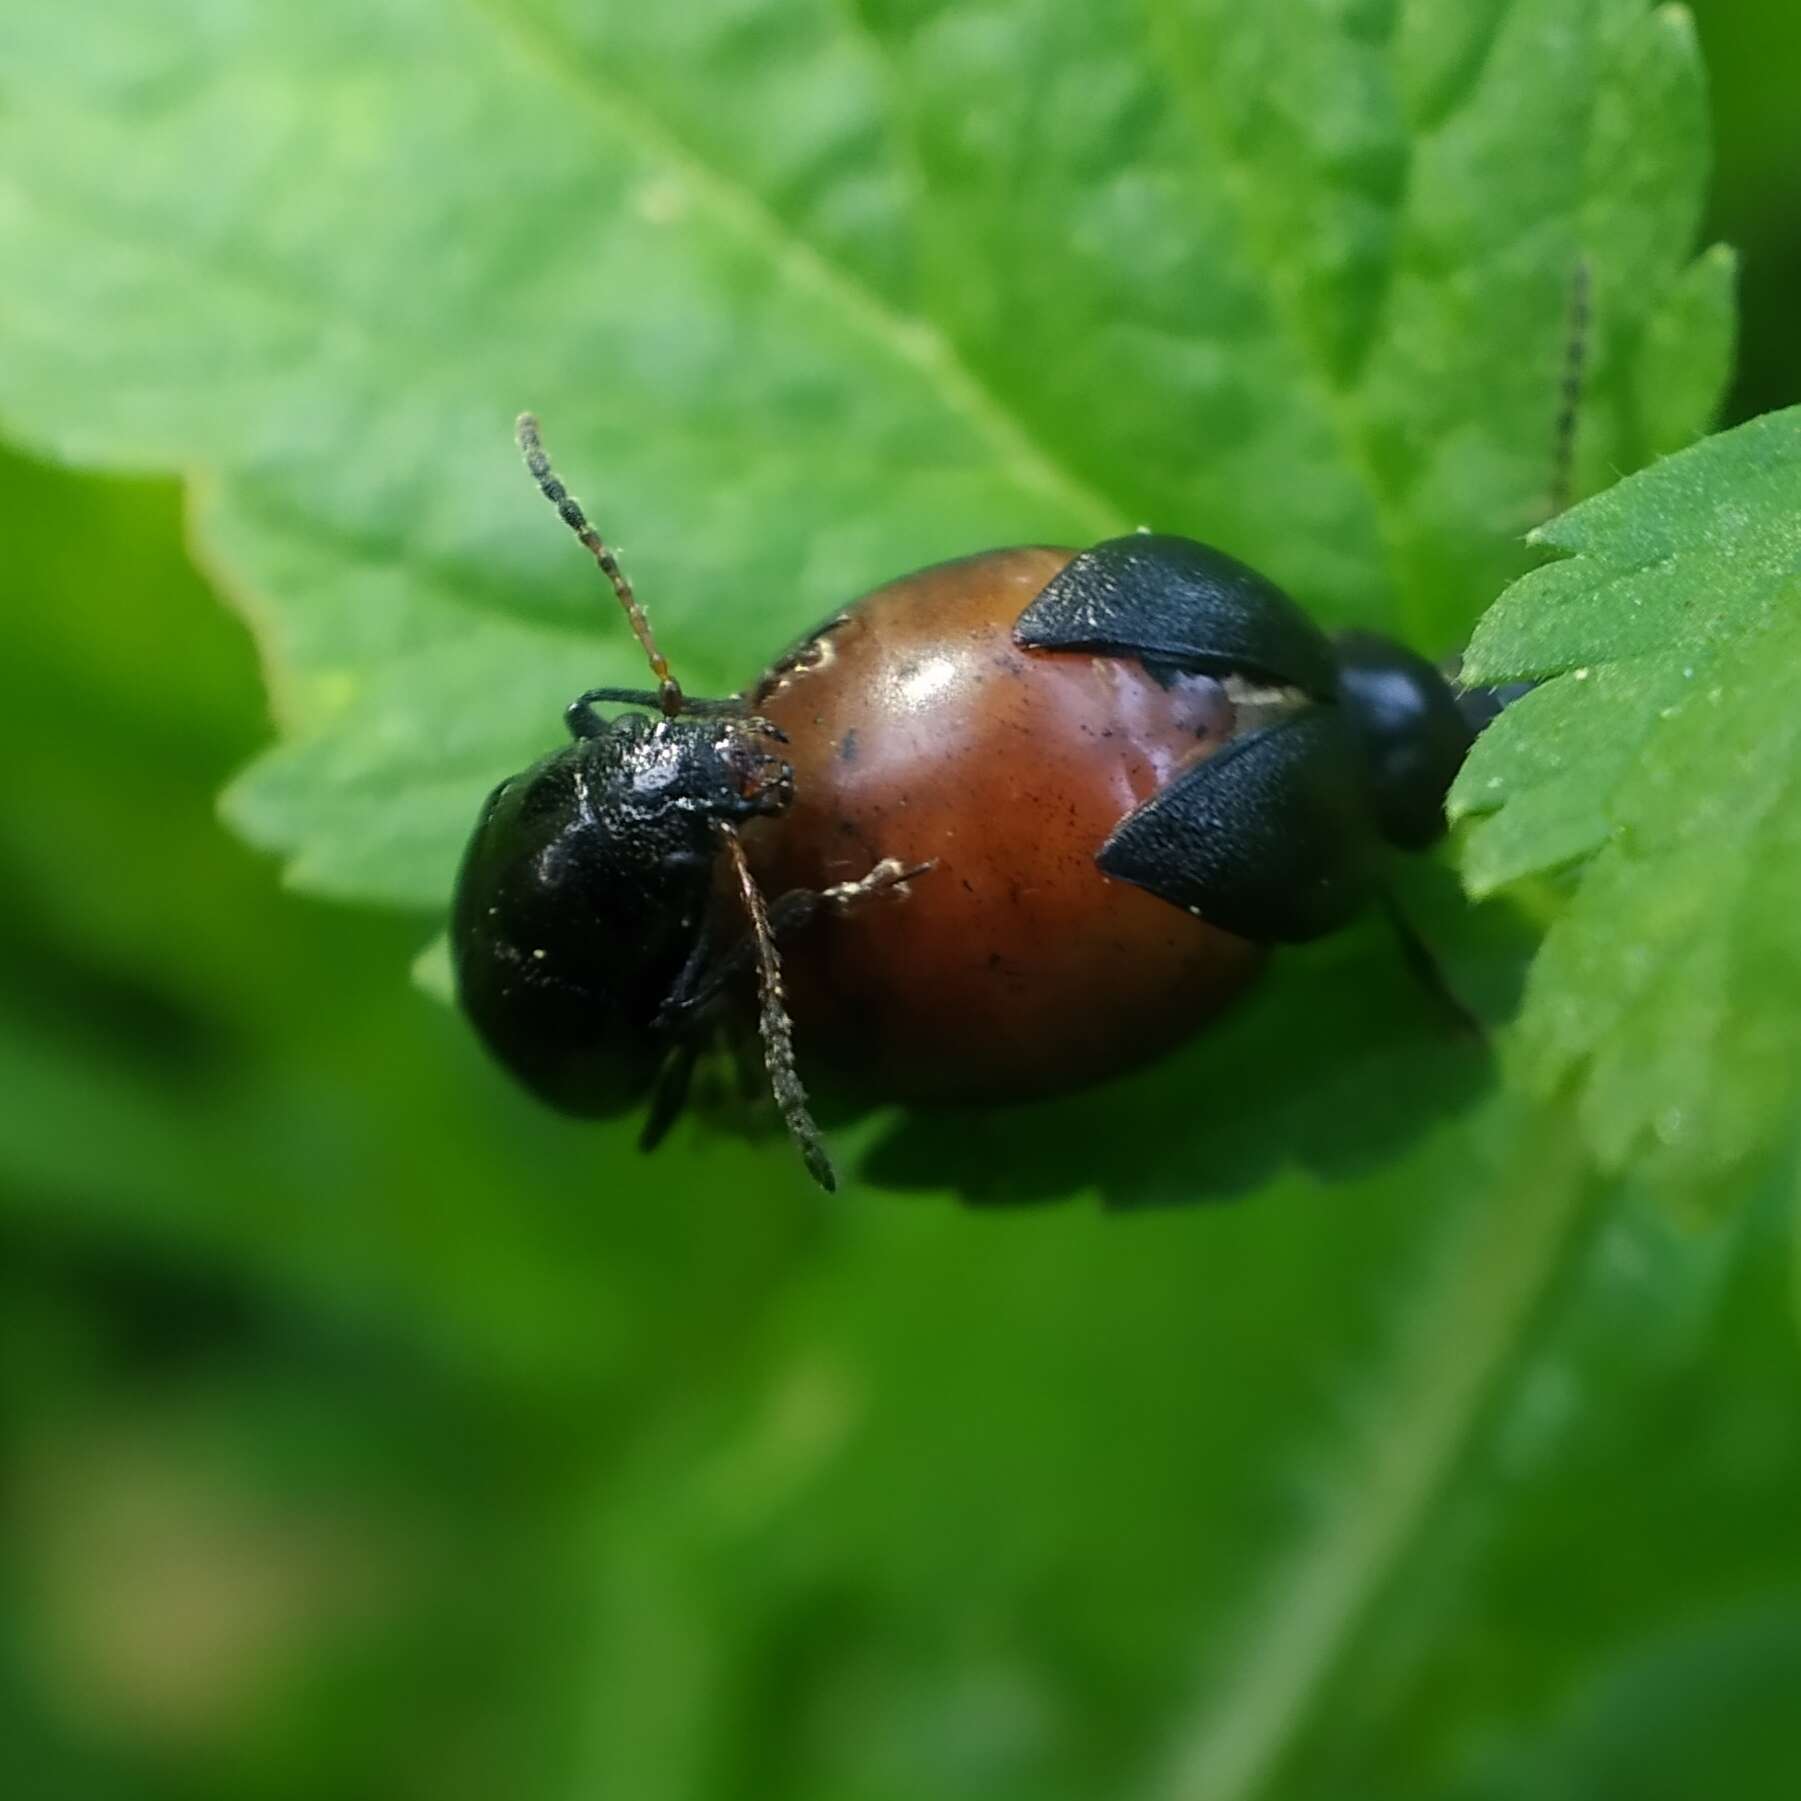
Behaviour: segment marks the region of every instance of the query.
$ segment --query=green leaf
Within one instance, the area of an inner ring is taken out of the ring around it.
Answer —
[[[1577,896],[1545,940],[1513,1043],[1513,1069],[1544,1096],[1573,1086],[1588,1142],[1605,1168],[1634,1167],[1685,1185],[1715,1181],[1789,1140],[1801,1085],[1801,938],[1791,901],[1801,883],[1801,833],[1796,826],[1801,747],[1789,673],[1801,663],[1801,409],[1762,418],[1661,463],[1574,511],[1539,536],[1564,558],[1524,578],[1499,601],[1476,634],[1467,666],[1474,681],[1552,678],[1505,713],[1479,743],[1453,794],[1453,809],[1474,816],[1465,865],[1477,891],[1590,855]]]
[[[908,4],[578,4],[165,4],[24,10],[0,28],[0,262],[33,273],[1,301],[0,412],[19,436],[83,461],[204,470],[197,542],[260,633],[286,743],[233,792],[230,815],[310,888],[437,908],[483,789],[549,741],[570,690],[633,675],[631,647],[513,465],[507,422],[534,405],[575,485],[618,537],[693,686],[737,686],[795,631],[873,582],[931,559],[1010,539],[1085,540],[1139,520],[1202,534],[1267,567],[1330,618],[1400,626],[1437,652],[1521,562],[1516,539],[1544,506],[1570,284],[1581,261],[1594,273],[1593,394],[1581,446],[1589,480],[1699,431],[1711,407],[1729,322],[1717,279],[1685,267],[1701,199],[1703,94],[1685,15],[1626,0],[1495,0],[1478,8],[1165,4],[1133,30],[1102,10],[1023,0],[995,14]]]

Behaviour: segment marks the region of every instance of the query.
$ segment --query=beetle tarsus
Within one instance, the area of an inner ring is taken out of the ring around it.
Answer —
[[[884,893],[901,889],[910,881],[935,869],[939,863],[937,857],[912,866],[903,865],[898,858],[888,857],[881,860],[861,878],[833,885],[820,891],[819,899],[840,913],[848,912],[866,900]]]

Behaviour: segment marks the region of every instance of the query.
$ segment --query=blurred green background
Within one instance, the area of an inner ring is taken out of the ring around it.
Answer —
[[[1290,1179],[1255,1206],[1119,1218],[1085,1207],[990,1213],[890,1195],[830,1201],[802,1189],[783,1160],[702,1147],[682,1191],[611,1192],[585,1175],[583,1133],[545,1118],[498,1081],[453,1019],[408,984],[422,925],[299,899],[215,820],[216,794],[270,733],[252,644],[186,559],[174,486],[90,479],[0,457],[7,627],[0,677],[0,1502],[0,1792],[17,1797],[163,1797],[1095,1797],[1181,1786],[1183,1723],[1195,1695],[1226,1685],[1265,1588],[1347,1475],[1339,1454],[1418,1402],[1366,1380],[1415,1323],[1382,1293],[1440,1253],[1374,1174],[1357,1191]],[[1587,1246],[1467,1458],[1385,1554],[1396,1571],[1325,1660],[1303,1635],[1243,1707],[1287,1709],[1269,1792],[1315,1795],[1789,1795],[1801,1791],[1801,1396],[1777,1200],[1742,1241],[1672,1250],[1655,1224]],[[1800,399],[1801,13],[1777,0],[1698,0],[1720,142],[1711,230],[1742,250],[1744,327],[1734,418]]]

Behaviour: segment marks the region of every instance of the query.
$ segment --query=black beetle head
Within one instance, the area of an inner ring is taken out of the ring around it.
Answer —
[[[1444,832],[1444,799],[1473,742],[1473,730],[1444,676],[1428,660],[1380,635],[1351,631],[1336,638],[1339,700],[1367,762],[1377,823],[1390,843],[1405,850],[1424,850]]]
[[[680,1110],[718,974],[707,969],[714,868],[720,853],[728,855],[757,956],[760,1033],[774,1100],[812,1175],[828,1189],[835,1181],[796,1070],[771,919],[736,828],[746,817],[783,812],[793,799],[793,770],[768,748],[781,735],[734,699],[697,702],[677,682],[617,559],[552,467],[534,415],[522,413],[515,432],[527,470],[610,584],[656,681],[654,692],[598,687],[579,696],[564,713],[574,741],[495,789],[484,805],[458,874],[451,926],[453,964],[462,1006],[491,1052],[544,1101],[579,1115],[610,1114],[655,1091],[642,1143],[652,1144]],[[654,722],[635,712],[605,719],[593,710],[600,700],[656,710]]]
[[[719,846],[716,825],[783,810],[792,798],[792,773],[743,718],[647,718],[631,713],[604,722],[587,713],[585,734],[495,789],[481,812],[458,877],[452,921],[452,948],[461,1002],[491,1051],[540,1097],[569,1112],[598,1115],[628,1107],[644,1096],[669,1048],[655,1024],[701,939]]]

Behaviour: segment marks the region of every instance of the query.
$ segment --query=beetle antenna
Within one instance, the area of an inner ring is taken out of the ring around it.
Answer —
[[[732,861],[755,943],[759,969],[760,1028],[771,1089],[784,1122],[810,1174],[828,1192],[836,1189],[835,1173],[807,1104],[806,1094],[795,1064],[791,1022],[786,1010],[780,961],[764,897],[751,871],[737,829],[727,821],[714,823]]]
[[[543,493],[605,573],[658,682],[658,694],[663,713],[672,717],[684,711],[684,696],[656,642],[648,620],[615,556],[585,516],[583,509],[555,473],[541,439],[539,423],[535,415],[525,411],[516,422],[516,438],[527,467]]]
[[[1566,320],[1567,330],[1552,448],[1552,475],[1549,493],[1550,516],[1555,517],[1569,507],[1573,492],[1576,441],[1586,376],[1592,318],[1591,271],[1586,256],[1579,259],[1572,276]]]

